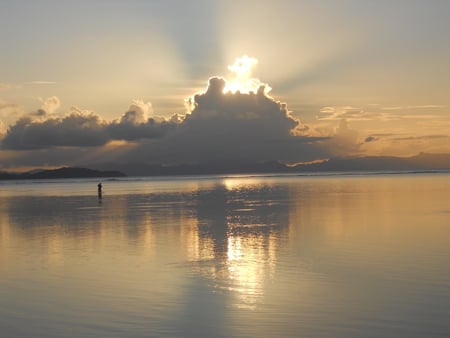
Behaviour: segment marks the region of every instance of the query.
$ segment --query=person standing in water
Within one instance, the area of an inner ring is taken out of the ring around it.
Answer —
[[[100,183],[102,182],[98,183],[98,198],[101,199],[102,197],[102,183]]]

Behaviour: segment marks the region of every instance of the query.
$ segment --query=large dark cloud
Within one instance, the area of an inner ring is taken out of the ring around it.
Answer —
[[[248,131],[248,129],[253,129],[258,130],[259,135],[268,133],[273,137],[285,137],[290,135],[292,131],[300,125],[300,121],[290,116],[286,105],[275,100],[265,94],[265,88],[262,84],[256,93],[251,92],[247,94],[238,92],[236,93],[222,93],[227,83],[223,78],[211,78],[206,91],[191,98],[190,102],[193,109],[191,114],[186,119],[185,125],[190,127],[203,126],[205,121],[211,125],[218,126],[231,123],[234,130]]]
[[[130,108],[119,120],[108,122],[93,112],[84,111],[72,106],[70,113],[63,117],[53,117],[47,118],[48,112],[42,108],[19,119],[14,125],[10,126],[2,142],[2,149],[21,150],[40,149],[56,147],[90,147],[101,146],[113,140],[125,140],[129,141],[148,138],[158,138],[175,129],[178,122],[174,119],[169,120],[150,118],[146,118],[141,108],[134,104]]]
[[[148,117],[152,110],[150,104],[136,100],[119,119],[108,122],[95,113],[72,108],[69,114],[63,117],[46,114],[45,109],[32,113],[18,121],[8,129],[2,143],[4,149],[20,150],[41,149],[58,149],[62,147],[99,147],[107,145],[108,141],[121,140],[133,142],[134,146],[113,158],[117,161],[172,164],[234,161],[257,162],[276,160],[287,162],[309,161],[329,156],[323,144],[324,138],[307,136],[308,128],[290,114],[286,105],[269,96],[266,88],[263,84],[255,92],[243,93],[224,93],[226,79],[214,77],[209,80],[206,90],[198,93],[187,100],[189,112],[184,116],[175,115],[168,119],[153,117]]]
[[[209,80],[207,89],[203,92],[196,94],[187,100],[191,111],[179,126],[175,133],[170,134],[166,139],[139,147],[129,154],[129,160],[139,158],[144,161],[161,162],[169,164],[182,163],[193,163],[227,161],[262,161],[277,160],[290,162],[307,161],[325,156],[324,152],[318,142],[323,139],[311,137],[301,134],[307,129],[301,122],[290,115],[286,104],[277,101],[266,94],[265,86],[261,86],[255,93],[223,93],[226,83],[223,78],[215,77]]]
[[[24,117],[20,119],[12,126],[8,129],[7,133],[2,142],[3,149],[10,149],[19,150],[48,148],[58,146],[75,146],[79,147],[90,146],[97,146],[105,144],[107,140],[104,130],[104,125],[99,117],[94,114],[80,114],[73,112],[66,117],[58,119],[54,118],[41,121],[35,121],[30,117]]]

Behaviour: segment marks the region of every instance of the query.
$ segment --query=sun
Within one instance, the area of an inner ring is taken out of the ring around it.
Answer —
[[[258,64],[258,59],[245,55],[235,59],[235,63],[227,67],[230,72],[231,72],[230,76],[226,81],[226,85],[223,91],[225,93],[235,93],[239,92],[244,94],[257,93],[257,92],[261,86],[265,86],[265,93],[269,92],[271,88],[267,85],[262,83],[257,79],[251,77],[253,68]]]
[[[228,69],[236,74],[237,76],[242,77],[249,77],[252,67],[256,66],[258,62],[259,61],[255,58],[249,57],[246,55],[236,59],[233,65],[228,66]]]

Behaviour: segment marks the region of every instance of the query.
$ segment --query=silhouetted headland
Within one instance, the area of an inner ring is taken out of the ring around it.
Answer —
[[[77,178],[96,178],[123,177],[127,176],[125,174],[119,171],[107,171],[95,170],[86,168],[70,167],[62,167],[62,168],[47,170],[35,170],[23,173],[4,172],[0,172],[0,179],[3,180],[39,179],[54,179]]]

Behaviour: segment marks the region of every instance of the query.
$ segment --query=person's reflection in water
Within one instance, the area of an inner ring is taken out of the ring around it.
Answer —
[[[199,235],[201,236],[200,240],[207,239],[211,239],[213,244],[213,251],[215,259],[226,260],[228,241],[227,207],[227,190],[222,186],[218,185],[212,190],[199,191],[197,197],[197,217],[199,221]]]
[[[102,197],[102,183],[100,182],[97,187],[98,187],[98,198],[101,203]]]

